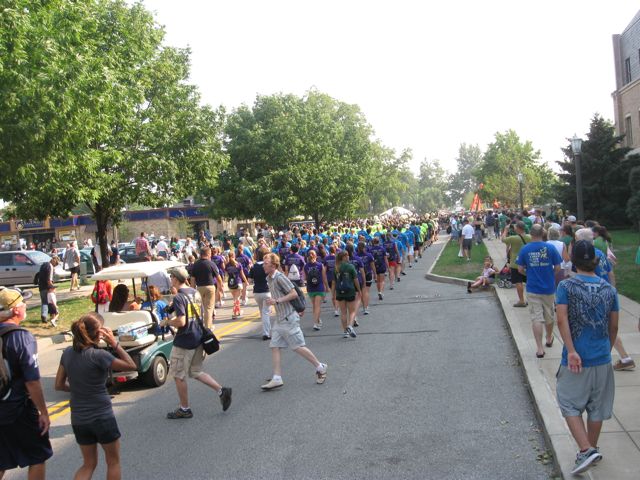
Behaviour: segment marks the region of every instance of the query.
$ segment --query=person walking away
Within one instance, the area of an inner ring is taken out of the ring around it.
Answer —
[[[304,257],[297,253],[299,252],[298,245],[294,244],[290,246],[290,252],[286,258],[283,267],[284,272],[288,279],[292,281],[293,284],[301,288],[303,284],[303,275],[305,262]]]
[[[77,248],[77,241],[73,241],[68,245],[70,245],[65,252],[63,260],[63,268],[71,273],[71,280],[70,291],[76,290],[80,290],[79,280],[80,268],[80,254]]]
[[[470,253],[472,246],[474,234],[475,231],[473,226],[469,224],[469,221],[466,217],[463,221],[463,227],[461,232],[462,246],[463,255],[466,260],[469,261],[471,260]]]
[[[346,247],[345,251],[348,253],[349,261],[354,267],[356,271],[358,283],[360,288],[356,295],[355,305],[352,307],[355,311],[353,327],[358,327],[359,325],[357,314],[359,308],[362,304],[362,293],[366,275],[364,268],[364,264],[359,257],[355,255],[353,243],[349,242]],[[400,281],[399,277],[397,280]]]
[[[91,294],[91,299],[95,306],[96,313],[103,313],[109,311],[109,308],[112,297],[112,285],[110,281],[106,280],[99,280],[94,283],[94,288]]]
[[[579,448],[572,474],[580,474],[601,461],[603,457],[597,446],[603,421],[612,417],[615,389],[615,383],[611,361],[611,349],[617,336],[619,315],[619,303],[616,289],[593,273],[598,261],[592,244],[587,241],[577,241],[573,247],[571,259],[577,270],[577,276],[560,282],[556,294],[558,328],[564,344],[561,362],[557,375],[557,400],[568,427]],[[582,416],[586,409],[587,413],[586,428]]]
[[[304,266],[304,272],[307,283],[307,292],[312,304],[313,310],[313,329],[317,331],[321,329],[322,323],[320,318],[321,312],[321,306],[322,300],[326,294],[328,283],[326,273],[326,268],[322,263],[317,260],[317,255],[314,250],[310,250],[308,256],[308,261]]]
[[[135,241],[135,247],[136,255],[142,260],[149,260],[151,257],[151,248],[145,232],[141,232],[139,237]]]
[[[210,328],[214,327],[215,319],[215,311],[216,289],[223,290],[223,282],[217,266],[211,259],[211,248],[205,247],[200,250],[200,258],[194,263],[190,273],[191,277],[195,279],[196,288],[202,300],[203,310],[203,320],[206,327]]]
[[[0,411],[0,479],[4,476],[5,471],[20,468],[28,467],[28,480],[44,480],[46,470],[45,463],[53,454],[49,438],[50,421],[41,383],[38,362],[37,342],[31,333],[20,326],[26,317],[26,300],[31,297],[31,292],[23,293],[18,289],[0,287],[0,336],[3,358],[11,378],[8,386],[10,390],[3,399]]]
[[[118,265],[120,262],[120,256],[116,240],[112,240],[110,245],[109,260],[109,265],[111,266]]]
[[[233,305],[232,318],[237,318],[242,315],[240,298],[242,293],[243,285],[248,283],[241,264],[236,259],[234,251],[230,250],[228,254],[228,261],[226,267],[226,271],[228,279],[227,281],[227,285],[230,289],[233,301]]]
[[[522,275],[519,270],[516,261],[521,248],[531,241],[531,236],[525,233],[525,226],[523,222],[518,221],[515,226],[515,235],[509,235],[509,229],[512,223],[507,219],[501,236],[502,241],[507,247],[507,257],[510,270],[512,284],[515,285],[518,298],[518,301],[512,306],[517,307],[526,307],[528,305],[524,298],[524,287],[523,283],[526,282],[526,276]]]
[[[356,299],[356,294],[361,290],[356,269],[349,261],[349,255],[347,251],[341,251],[336,257],[336,272],[335,281],[333,287],[341,314],[341,322],[343,330],[343,338],[351,337],[356,339],[357,335],[354,326],[357,306]]]
[[[372,246],[370,252],[374,258],[376,275],[376,282],[378,297],[379,301],[383,300],[383,296],[386,272],[389,268],[388,255],[386,250],[383,245],[380,244],[380,237],[375,237],[372,242]]]
[[[257,304],[261,316],[263,333],[262,341],[271,340],[271,331],[270,306],[266,300],[271,297],[267,281],[267,277],[263,264],[264,256],[270,251],[266,246],[262,246],[255,252],[256,262],[251,266],[248,277],[253,281],[254,286],[253,290],[254,298]]]
[[[248,276],[252,261],[251,253],[247,247],[248,255],[246,251],[245,253],[245,248],[242,243],[239,243],[236,253],[236,260],[241,266],[245,277],[249,277]],[[246,306],[247,302],[247,295],[248,281],[245,281],[242,285],[241,302],[241,306]]]
[[[38,277],[38,285],[41,304],[41,323],[46,324],[48,321],[48,295],[49,291],[54,285],[53,281],[55,268],[59,263],[59,257],[52,257],[50,261],[42,264],[39,270]]]
[[[306,347],[304,336],[300,327],[300,317],[290,302],[295,299],[298,295],[292,283],[278,268],[281,259],[275,253],[269,253],[264,256],[263,266],[267,277],[271,298],[267,298],[267,304],[275,306],[276,316],[272,325],[270,346],[272,354],[273,376],[268,382],[260,387],[264,390],[269,391],[283,386],[281,363],[281,349],[289,347],[299,355],[312,364],[315,368],[316,383],[321,384],[325,382],[327,374],[327,364],[319,362],[311,350]]]
[[[392,237],[391,233],[386,233],[386,239],[383,244],[384,247],[387,253],[387,257],[389,268],[388,270],[389,274],[390,291],[394,289],[395,277],[399,259],[399,254],[396,242]]]
[[[529,302],[533,333],[537,347],[536,358],[543,358],[545,354],[542,344],[543,322],[546,327],[546,347],[551,347],[553,343],[555,276],[560,269],[562,259],[555,248],[543,241],[543,226],[535,223],[530,230],[531,242],[526,244],[520,251],[516,260],[520,274],[524,275],[526,269],[527,280],[526,289]]]
[[[122,348],[110,329],[103,327],[104,319],[98,313],[88,313],[72,324],[73,346],[65,348],[61,358],[55,381],[55,390],[70,392],[71,425],[83,458],[83,463],[74,476],[76,480],[91,479],[98,461],[97,443],[101,445],[105,455],[108,480],[121,480],[120,449],[120,433],[106,384],[110,371],[131,371],[137,368],[135,363],[126,351]],[[104,340],[112,350],[113,354],[104,349],[97,348],[100,340]]]
[[[161,321],[161,327],[170,326],[178,329],[175,336],[170,358],[170,372],[174,377],[180,404],[178,408],[166,414],[168,419],[185,419],[194,417],[189,404],[188,389],[186,377],[194,378],[215,391],[219,397],[224,412],[230,407],[232,399],[232,389],[224,387],[208,374],[202,371],[205,354],[201,341],[202,334],[197,319],[201,301],[196,290],[186,285],[188,278],[188,273],[184,267],[177,267],[170,270],[172,284],[177,292],[173,300],[172,306],[175,313],[175,317]]]
[[[361,240],[358,244],[358,248],[356,254],[364,266],[365,276],[365,280],[362,290],[362,299],[363,315],[369,315],[370,288],[373,282],[373,279],[377,277],[377,274],[375,262],[373,255],[366,250],[366,244]],[[409,267],[411,268],[413,261],[413,257],[409,261]],[[413,248],[413,242],[409,243],[411,252]],[[409,230],[407,233],[411,233]]]

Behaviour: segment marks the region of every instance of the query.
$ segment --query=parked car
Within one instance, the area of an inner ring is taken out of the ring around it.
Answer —
[[[143,260],[140,256],[136,254],[135,245],[128,245],[123,248],[119,249],[120,257],[121,261],[125,263],[137,263],[143,261]]]
[[[36,250],[20,250],[16,251],[6,251],[0,252],[0,286],[27,285],[38,284],[39,271],[42,264],[50,261],[52,257],[43,252]],[[61,262],[54,270],[54,281],[67,280],[70,276],[70,272],[64,270]]]

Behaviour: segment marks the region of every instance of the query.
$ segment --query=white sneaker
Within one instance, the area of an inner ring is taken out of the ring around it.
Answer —
[[[313,330],[318,331],[321,329],[321,325],[319,324],[314,324],[313,326]]]
[[[269,391],[283,386],[283,381],[281,380],[276,380],[271,379],[269,382],[261,386],[262,390]]]
[[[322,370],[318,371],[316,369],[316,383],[318,384],[322,384],[325,382],[327,374],[327,368],[328,370],[327,364],[321,364],[322,366]]]
[[[364,315],[368,315],[370,313],[368,308],[364,309]]]
[[[247,301],[248,300],[244,299],[242,300],[241,301],[241,306],[245,306],[247,305]]]
[[[336,309],[335,311],[334,309],[334,315],[335,317],[339,317],[340,315],[340,311]]]

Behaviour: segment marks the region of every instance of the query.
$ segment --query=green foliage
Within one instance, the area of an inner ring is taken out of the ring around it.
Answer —
[[[611,122],[596,114],[592,120],[587,138],[582,144],[582,153],[581,157],[584,211],[586,219],[593,219],[609,226],[627,224],[629,220],[626,214],[625,209],[631,196],[629,183],[630,173],[633,168],[640,165],[640,156],[628,156],[629,148],[621,146],[624,137],[615,135],[615,129]],[[570,143],[563,151],[567,160],[558,162],[564,172],[559,175],[561,183],[558,189],[558,198],[570,211],[576,212],[575,168]]]
[[[454,205],[458,202],[462,202],[466,194],[476,191],[478,183],[475,174],[483,159],[483,155],[478,145],[468,145],[464,143],[459,146],[458,158],[456,158],[457,168],[456,172],[450,177],[448,187],[451,204]]]
[[[475,280],[482,271],[484,258],[489,254],[485,244],[476,245],[474,244],[471,250],[471,261],[468,262],[463,258],[458,257],[460,247],[458,242],[449,241],[444,247],[444,249],[432,271],[434,274],[438,275],[464,279],[469,280]]]
[[[446,194],[448,187],[448,182],[446,177],[446,173],[438,160],[430,161],[424,159],[420,166],[420,169],[415,196],[414,205],[415,209],[419,212],[435,212],[444,207],[449,203],[449,199]]]
[[[243,105],[229,116],[226,126],[226,149],[230,156],[230,164],[221,172],[218,187],[203,193],[204,197],[210,197],[213,203],[211,211],[214,216],[246,218],[256,216],[269,222],[279,224],[296,215],[309,216],[317,222],[348,217],[361,208],[369,173],[372,167],[371,128],[357,106],[344,103],[312,89],[303,97],[280,94],[268,96],[258,96],[252,108]]]
[[[371,214],[376,214],[404,203],[408,204],[412,203],[411,194],[417,181],[408,167],[413,155],[410,149],[404,149],[398,157],[393,150],[377,142],[372,144],[372,152],[370,169],[366,176],[367,181],[366,188],[367,193],[363,198],[366,203],[360,213]]]
[[[21,215],[28,217],[65,216],[78,204],[85,204],[96,219],[101,246],[106,249],[106,226],[111,221],[118,224],[123,207],[134,203],[161,206],[188,195],[199,186],[212,184],[226,159],[222,151],[221,134],[223,112],[200,106],[197,89],[186,83],[189,72],[189,51],[161,46],[164,32],[139,2],[130,6],[122,0],[68,1],[6,0],[0,14],[0,169],[15,173],[0,180],[3,196],[15,202]]]
[[[519,187],[517,175],[519,171],[523,176],[523,197],[525,205],[529,205],[542,199],[547,199],[555,182],[555,175],[550,169],[539,162],[540,152],[535,150],[530,141],[522,142],[514,130],[509,130],[503,133],[496,133],[494,142],[489,145],[480,164],[474,173],[479,183],[483,183],[484,187],[480,192],[481,198],[486,202],[492,203],[495,198],[501,203],[512,206],[519,205]]]
[[[631,169],[629,177],[629,186],[631,194],[626,207],[627,216],[633,221],[637,228],[640,224],[640,167],[635,167]]]

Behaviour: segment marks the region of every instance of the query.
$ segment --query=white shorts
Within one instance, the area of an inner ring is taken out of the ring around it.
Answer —
[[[414,248],[413,246],[409,246],[408,249],[408,256],[414,256]]]

